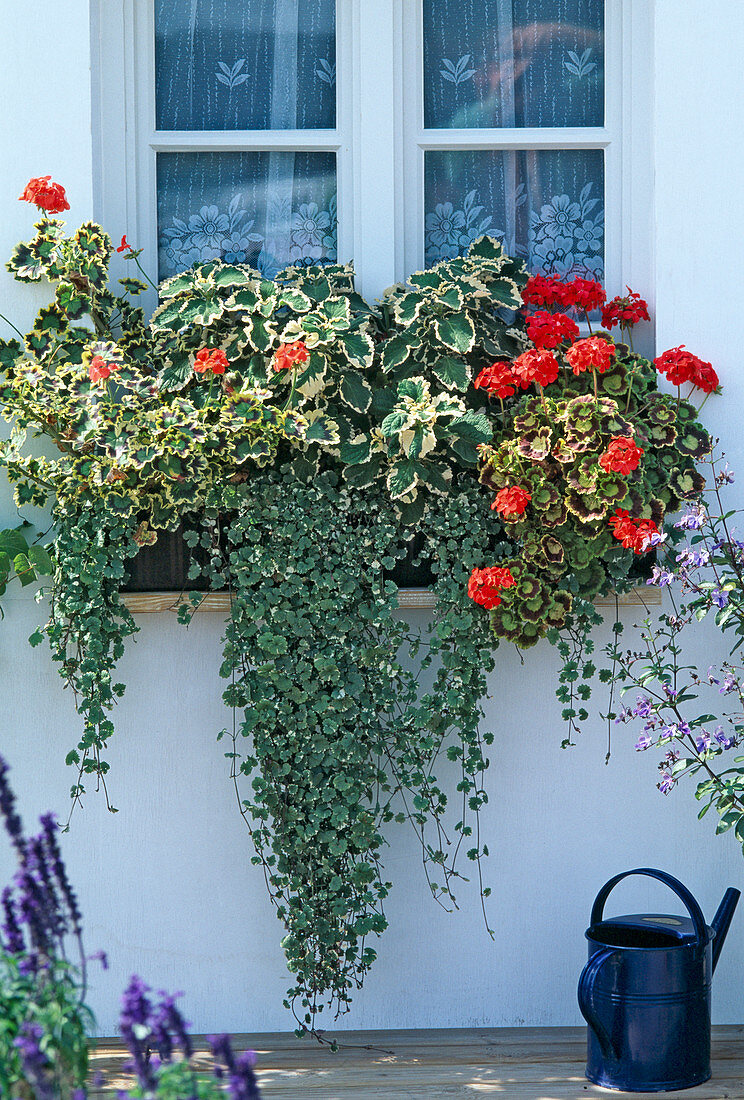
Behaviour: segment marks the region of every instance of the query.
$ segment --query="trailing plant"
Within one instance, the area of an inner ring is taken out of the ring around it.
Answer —
[[[560,692],[570,721],[580,719],[588,687],[594,595],[633,584],[631,565],[669,512],[703,485],[694,465],[709,443],[691,405],[658,392],[655,367],[603,332],[582,340],[571,316],[541,310],[524,319],[522,301],[591,316],[604,304],[607,324],[631,327],[646,309],[635,294],[608,304],[596,282],[533,278],[491,238],[480,238],[461,256],[414,274],[371,306],[356,292],[351,264],[286,269],[271,281],[249,267],[213,260],[164,282],[151,320],[133,302],[147,283],[125,278],[116,293],[108,285],[111,239],[90,223],[68,238],[58,218],[65,196],[46,184],[23,197],[52,204],[8,265],[21,280],[50,280],[55,295],[27,337],[0,343],[0,399],[14,432],[0,452],[20,504],[52,502],[57,531],[50,618],[33,643],[45,634],[84,719],[82,737],[67,759],[77,770],[72,805],[83,797],[88,776],[106,789],[112,707],[123,690],[114,668],[136,626],[119,592],[131,559],[162,532],[183,527],[194,583],[231,593],[221,669],[232,722],[224,732],[236,795],[286,934],[284,946],[295,981],[286,998],[302,1029],[313,1030],[324,1005],[343,1011],[373,962],[388,889],[380,854],[390,824],[407,821],[416,831],[433,896],[447,908],[457,904],[458,855],[464,851],[479,878],[487,849],[478,833],[492,733],[478,728],[494,648],[502,638],[526,647],[547,635],[565,656]],[[430,563],[438,604],[428,628],[413,634],[399,615],[391,570],[405,557]],[[26,436],[48,436],[58,447],[55,459],[27,454]],[[439,777],[445,758],[460,771],[453,799]],[[179,616],[188,623],[204,593],[184,596]],[[145,272],[125,236],[118,249]]]
[[[731,750],[741,745],[744,728],[744,669],[736,656],[744,639],[744,544],[737,536],[736,524],[742,510],[727,508],[722,494],[735,478],[722,458],[710,459],[710,491],[675,522],[675,540],[666,540],[648,583],[664,589],[672,609],[644,621],[639,643],[631,650],[622,646],[619,638],[606,650],[614,665],[606,673],[621,694],[635,690],[635,702],[612,716],[617,723],[642,722],[636,746],[637,751],[662,750],[657,788],[667,796],[683,778],[696,778],[695,797],[702,803],[701,818],[713,807],[719,816],[716,833],[732,830],[744,849],[744,756],[733,756]],[[698,622],[711,620],[722,636],[728,639],[729,658],[702,669],[688,658],[687,646]]]
[[[20,865],[12,885],[2,890],[2,933],[0,937],[0,1096],[5,1100],[86,1100],[93,1016],[85,1004],[87,963],[95,958],[108,967],[104,952],[86,959],[83,946],[82,915],[57,840],[58,827],[53,814],[42,815],[39,836],[26,837],[8,778],[9,767],[0,756],[0,817]],[[216,1036],[210,1041],[214,1062],[209,1074],[195,1069],[193,1043],[173,997],[161,992],[157,1006],[148,997],[150,990],[139,977],[133,975],[122,999],[121,1032],[132,1057],[129,1067],[138,1080],[133,1090],[118,1090],[117,1096],[134,1100],[216,1100],[227,1095],[234,1100],[260,1100],[251,1052],[235,1055],[228,1035]],[[70,938],[76,943],[78,963],[69,962],[66,951]],[[93,1082],[96,1089],[106,1083],[100,1071]]]

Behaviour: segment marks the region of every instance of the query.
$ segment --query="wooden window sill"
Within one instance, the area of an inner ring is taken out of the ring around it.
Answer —
[[[128,592],[122,594],[123,601],[133,614],[176,612],[182,600],[182,594],[177,592],[155,591],[157,592]],[[650,586],[641,586],[617,597],[619,605],[623,607],[661,606],[662,596],[660,589]],[[436,595],[428,588],[404,588],[399,590],[399,606],[403,609],[433,609],[436,605]],[[198,609],[198,611],[228,613],[230,605],[230,594],[226,592],[205,593]],[[596,607],[613,607],[615,603],[615,596],[599,597],[595,602]]]

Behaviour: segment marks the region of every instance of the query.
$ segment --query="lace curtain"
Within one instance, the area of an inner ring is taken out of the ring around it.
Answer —
[[[159,131],[289,130],[335,128],[335,0],[155,0],[156,119]],[[286,264],[336,260],[336,155],[325,152],[194,152],[158,153],[157,161],[159,272],[163,278],[200,261],[215,258],[251,264],[269,276]]]
[[[597,127],[604,124],[604,0],[424,0],[424,114],[426,127],[440,129]],[[585,149],[500,151],[460,149],[425,153],[425,258],[427,265],[461,253],[472,239],[486,232],[500,238],[509,252],[525,257],[531,270],[604,277],[604,163],[602,151]]]

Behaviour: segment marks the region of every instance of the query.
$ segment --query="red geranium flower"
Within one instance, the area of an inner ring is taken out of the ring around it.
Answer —
[[[545,276],[537,274],[530,276],[522,293],[522,297],[525,304],[539,306],[561,305],[564,303],[565,285],[557,274],[552,274]]]
[[[499,514],[506,518],[524,513],[528,503],[532,498],[530,492],[519,486],[508,486],[498,491],[490,508],[497,510]]]
[[[292,343],[281,344],[274,355],[273,366],[275,373],[285,369],[291,370],[298,363],[303,363],[307,361],[309,357],[309,353],[305,344],[302,340],[298,340]]]
[[[637,446],[632,438],[619,436],[612,439],[607,449],[599,458],[599,463],[605,471],[619,473],[623,475],[629,474],[638,467],[641,457],[645,451]]]
[[[647,519],[633,520],[627,510],[617,509],[609,521],[615,537],[622,543],[623,547],[632,549],[635,554],[643,554],[647,548],[647,542],[652,534],[658,533],[658,529],[653,520]]]
[[[71,209],[67,201],[64,188],[58,183],[50,181],[52,177],[48,175],[43,177],[33,178],[29,181],[19,199],[21,201],[26,201],[35,205],[46,212],[52,214],[58,213]]]
[[[575,322],[564,314],[558,313],[552,314],[543,310],[539,310],[527,318],[526,324],[528,335],[536,347],[552,349],[565,341],[572,342],[579,338],[579,329]]]
[[[578,341],[564,353],[575,375],[588,370],[593,370],[599,373],[604,373],[612,364],[615,353],[614,345],[606,340],[595,336]]]
[[[633,326],[641,320],[650,320],[647,303],[639,295],[626,286],[628,292],[627,296],[617,296],[607,303],[601,310],[602,323],[605,328],[610,329],[620,324],[621,328]]]
[[[513,362],[513,372],[522,388],[527,388],[533,381],[541,386],[546,386],[556,381],[560,370],[559,363],[549,350],[536,348],[523,353]]]
[[[720,384],[718,376],[711,364],[696,359],[696,365],[694,369],[693,384],[698,388],[707,393],[711,393],[718,389]]]
[[[220,349],[210,349],[205,347],[198,352],[195,359],[194,367],[194,371],[199,374],[203,374],[210,370],[213,375],[222,375],[229,366],[229,362],[224,352]]]
[[[566,307],[571,306],[586,313],[599,309],[605,301],[606,295],[601,283],[594,280],[578,277],[564,284],[563,305]]]
[[[120,246],[117,247],[117,252],[120,253],[124,251],[133,251],[132,247],[127,241],[126,235],[122,235]]]
[[[482,569],[474,568],[468,581],[468,596],[480,605],[488,609],[492,609],[501,603],[501,598],[498,593],[503,589],[515,586],[516,582],[510,570],[504,567],[489,567]]]
[[[514,375],[510,363],[498,361],[482,369],[474,381],[474,388],[486,388],[489,394],[503,399],[515,394],[518,382]]]
[[[712,392],[719,387],[719,379],[711,364],[703,361],[685,349],[685,344],[676,348],[670,349],[654,360],[657,370],[663,373],[672,384],[678,386],[689,383],[707,392]]]
[[[114,361],[107,361],[101,356],[95,356],[90,360],[89,371],[89,375],[90,381],[94,383],[101,380],[105,380],[119,369],[120,364]]]

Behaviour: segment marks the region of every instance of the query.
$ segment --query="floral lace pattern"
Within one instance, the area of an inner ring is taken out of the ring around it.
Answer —
[[[331,199],[326,210],[321,210],[315,202],[303,203],[293,212],[289,201],[275,200],[267,205],[266,220],[268,224],[288,227],[288,248],[284,247],[278,235],[270,239],[254,230],[257,216],[250,217],[241,194],[235,194],[226,210],[221,210],[215,205],[205,205],[185,219],[174,218],[171,225],[162,230],[160,237],[160,277],[174,274],[197,263],[217,259],[230,263],[249,264],[271,279],[284,266],[291,263],[298,266],[321,262],[335,262],[337,253],[337,223],[335,194]]]
[[[561,276],[580,275],[601,280],[604,272],[603,248],[604,232],[604,217],[602,211],[595,211],[599,200],[591,195],[593,185],[590,181],[583,187],[576,201],[565,194],[554,196],[538,210],[530,210],[528,241],[528,256],[531,269],[535,272],[546,274],[557,271]]]
[[[507,252],[525,258],[532,272],[544,274],[556,272],[565,277],[579,275],[602,281],[604,273],[604,213],[594,189],[602,186],[601,177],[587,181],[573,195],[568,185],[579,177],[579,166],[568,162],[564,153],[562,162],[553,162],[553,171],[541,172],[542,164],[531,173],[538,181],[542,174],[553,187],[545,201],[540,201],[538,187],[518,180],[524,168],[517,153],[511,165],[511,175],[505,166],[497,180],[492,163],[488,164],[490,174],[480,187],[469,189],[461,201],[447,197],[441,202],[443,181],[454,182],[458,176],[468,181],[485,176],[483,160],[464,165],[455,159],[465,154],[449,154],[450,160],[439,160],[427,168],[427,200],[432,202],[425,215],[425,261],[427,265],[462,254],[471,241],[486,232],[502,241]],[[469,153],[468,157],[475,158],[483,154]]]

